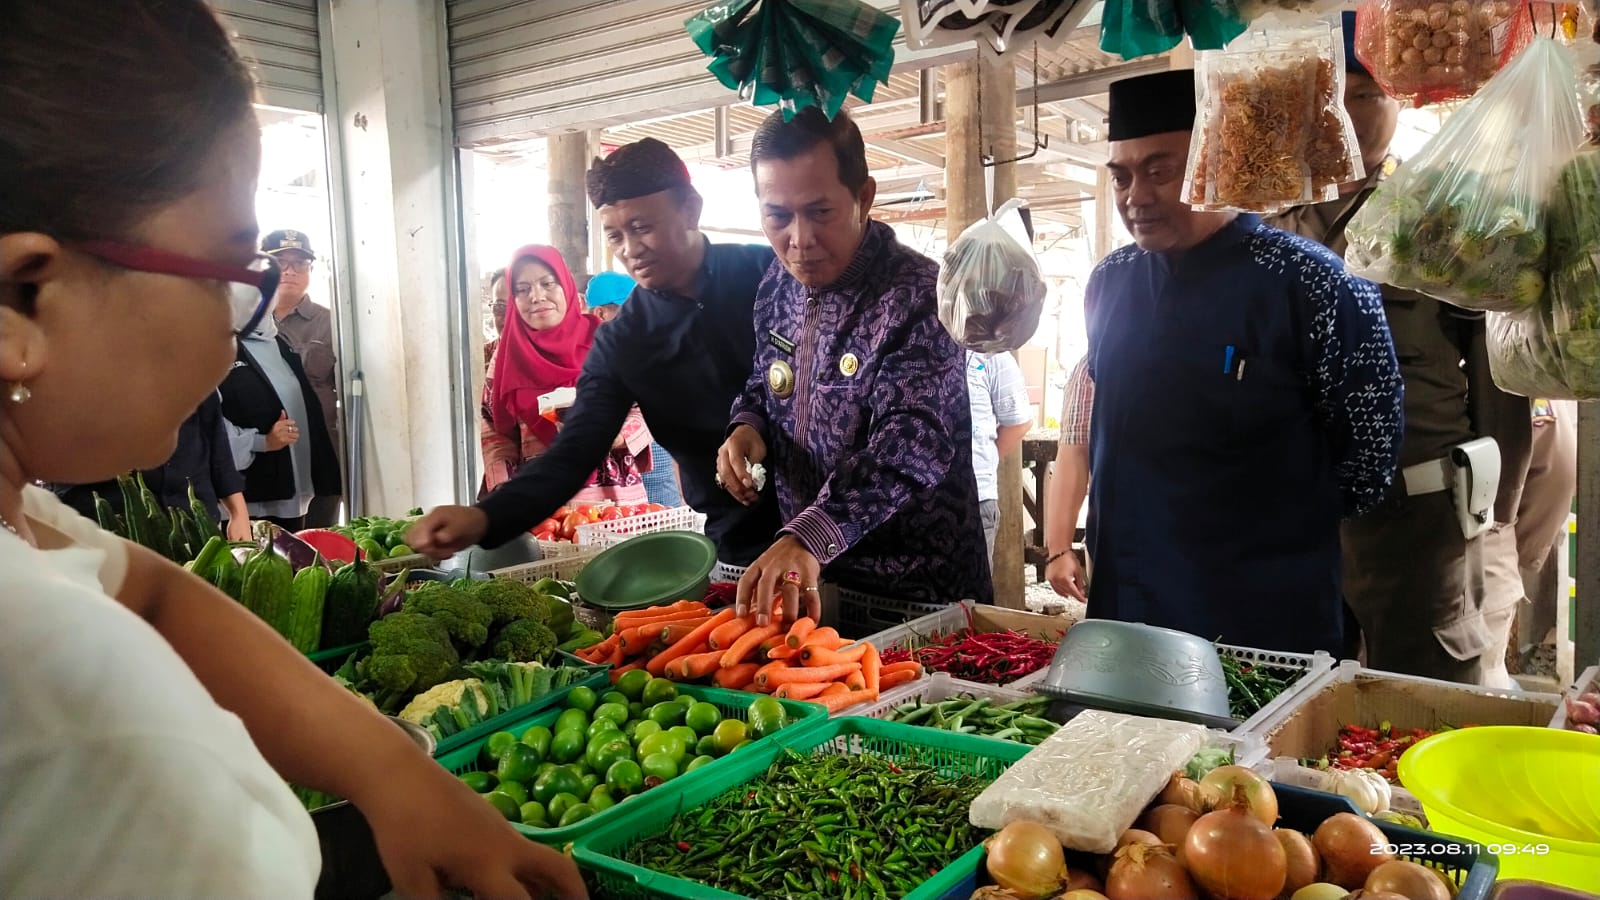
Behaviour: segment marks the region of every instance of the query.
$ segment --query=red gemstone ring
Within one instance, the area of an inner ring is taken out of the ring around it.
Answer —
[[[782,579],[783,583],[796,585],[797,586],[801,584],[801,574],[797,571],[792,570],[784,574]]]

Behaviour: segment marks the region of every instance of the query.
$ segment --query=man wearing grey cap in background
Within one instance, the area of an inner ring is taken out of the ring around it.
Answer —
[[[1530,422],[1527,399],[1500,392],[1489,377],[1482,315],[1412,292],[1381,284],[1380,288],[1405,387],[1405,428],[1400,450],[1400,473],[1382,503],[1365,517],[1345,522],[1341,529],[1346,600],[1360,625],[1369,667],[1466,683],[1494,682],[1492,686],[1512,687],[1501,659],[1504,635],[1521,592],[1512,540],[1509,590],[1497,590],[1488,559],[1502,539],[1498,532],[1466,539],[1459,523],[1447,480],[1436,477],[1452,448],[1486,435],[1497,439],[1502,461],[1496,504],[1496,521],[1514,521],[1528,461]],[[1271,222],[1344,254],[1346,224],[1397,164],[1389,149],[1398,125],[1400,103],[1386,94],[1356,57],[1353,44],[1355,13],[1344,12],[1346,79],[1344,105],[1351,118],[1368,178],[1342,186],[1338,199],[1294,208]]]
[[[1401,428],[1401,383],[1377,288],[1346,273],[1340,260],[1320,245],[1265,225],[1255,215],[1191,210],[1181,197],[1195,114],[1193,72],[1172,71],[1115,82],[1110,87],[1110,173],[1116,207],[1136,243],[1110,253],[1095,269],[1085,293],[1089,373],[1095,385],[1087,539],[1095,573],[1088,591],[1088,616],[1168,627],[1232,644],[1291,652],[1343,650],[1344,613],[1339,574],[1339,521],[1380,501],[1393,478]]]
[[[279,334],[285,338],[299,359],[322,411],[329,435],[342,465],[345,453],[338,409],[338,361],[330,311],[327,307],[309,300],[310,277],[317,258],[308,237],[302,231],[278,230],[265,235],[261,250],[277,261],[282,273],[275,297],[274,312]],[[337,524],[342,496],[318,496],[313,499],[305,518],[306,528],[319,528]]]

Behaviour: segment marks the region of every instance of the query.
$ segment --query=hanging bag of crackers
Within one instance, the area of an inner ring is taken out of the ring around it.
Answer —
[[[1197,125],[1194,129],[1184,187],[1184,200],[1195,208],[1271,214],[1298,205],[1335,199],[1340,185],[1365,178],[1352,124],[1343,105],[1345,71],[1342,39],[1328,23],[1320,22],[1300,28],[1245,32],[1224,50],[1198,52],[1196,63]]]
[[[1357,57],[1387,93],[1417,106],[1471,97],[1529,43],[1534,33],[1527,0],[1367,0],[1358,7],[1355,46]]]

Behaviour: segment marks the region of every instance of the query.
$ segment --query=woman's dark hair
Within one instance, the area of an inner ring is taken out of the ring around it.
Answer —
[[[212,10],[201,0],[0,0],[0,185],[0,234],[36,230],[63,240],[124,237],[143,217],[199,188],[206,159],[221,134],[251,114],[255,83]]]
[[[831,121],[818,107],[808,106],[798,111],[791,120],[785,121],[781,110],[765,119],[751,140],[751,167],[753,173],[757,163],[764,160],[789,160],[804,154],[820,144],[827,143],[833,149],[837,162],[840,181],[854,194],[859,194],[869,176],[863,137],[848,113],[841,109]]]

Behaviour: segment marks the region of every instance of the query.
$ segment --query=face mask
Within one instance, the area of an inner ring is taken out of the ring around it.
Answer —
[[[237,284],[231,287],[231,303],[235,328],[242,327],[249,319],[259,305],[261,294],[255,287]],[[272,341],[278,333],[276,317],[269,307],[254,331],[242,337],[246,340],[257,341]]]

